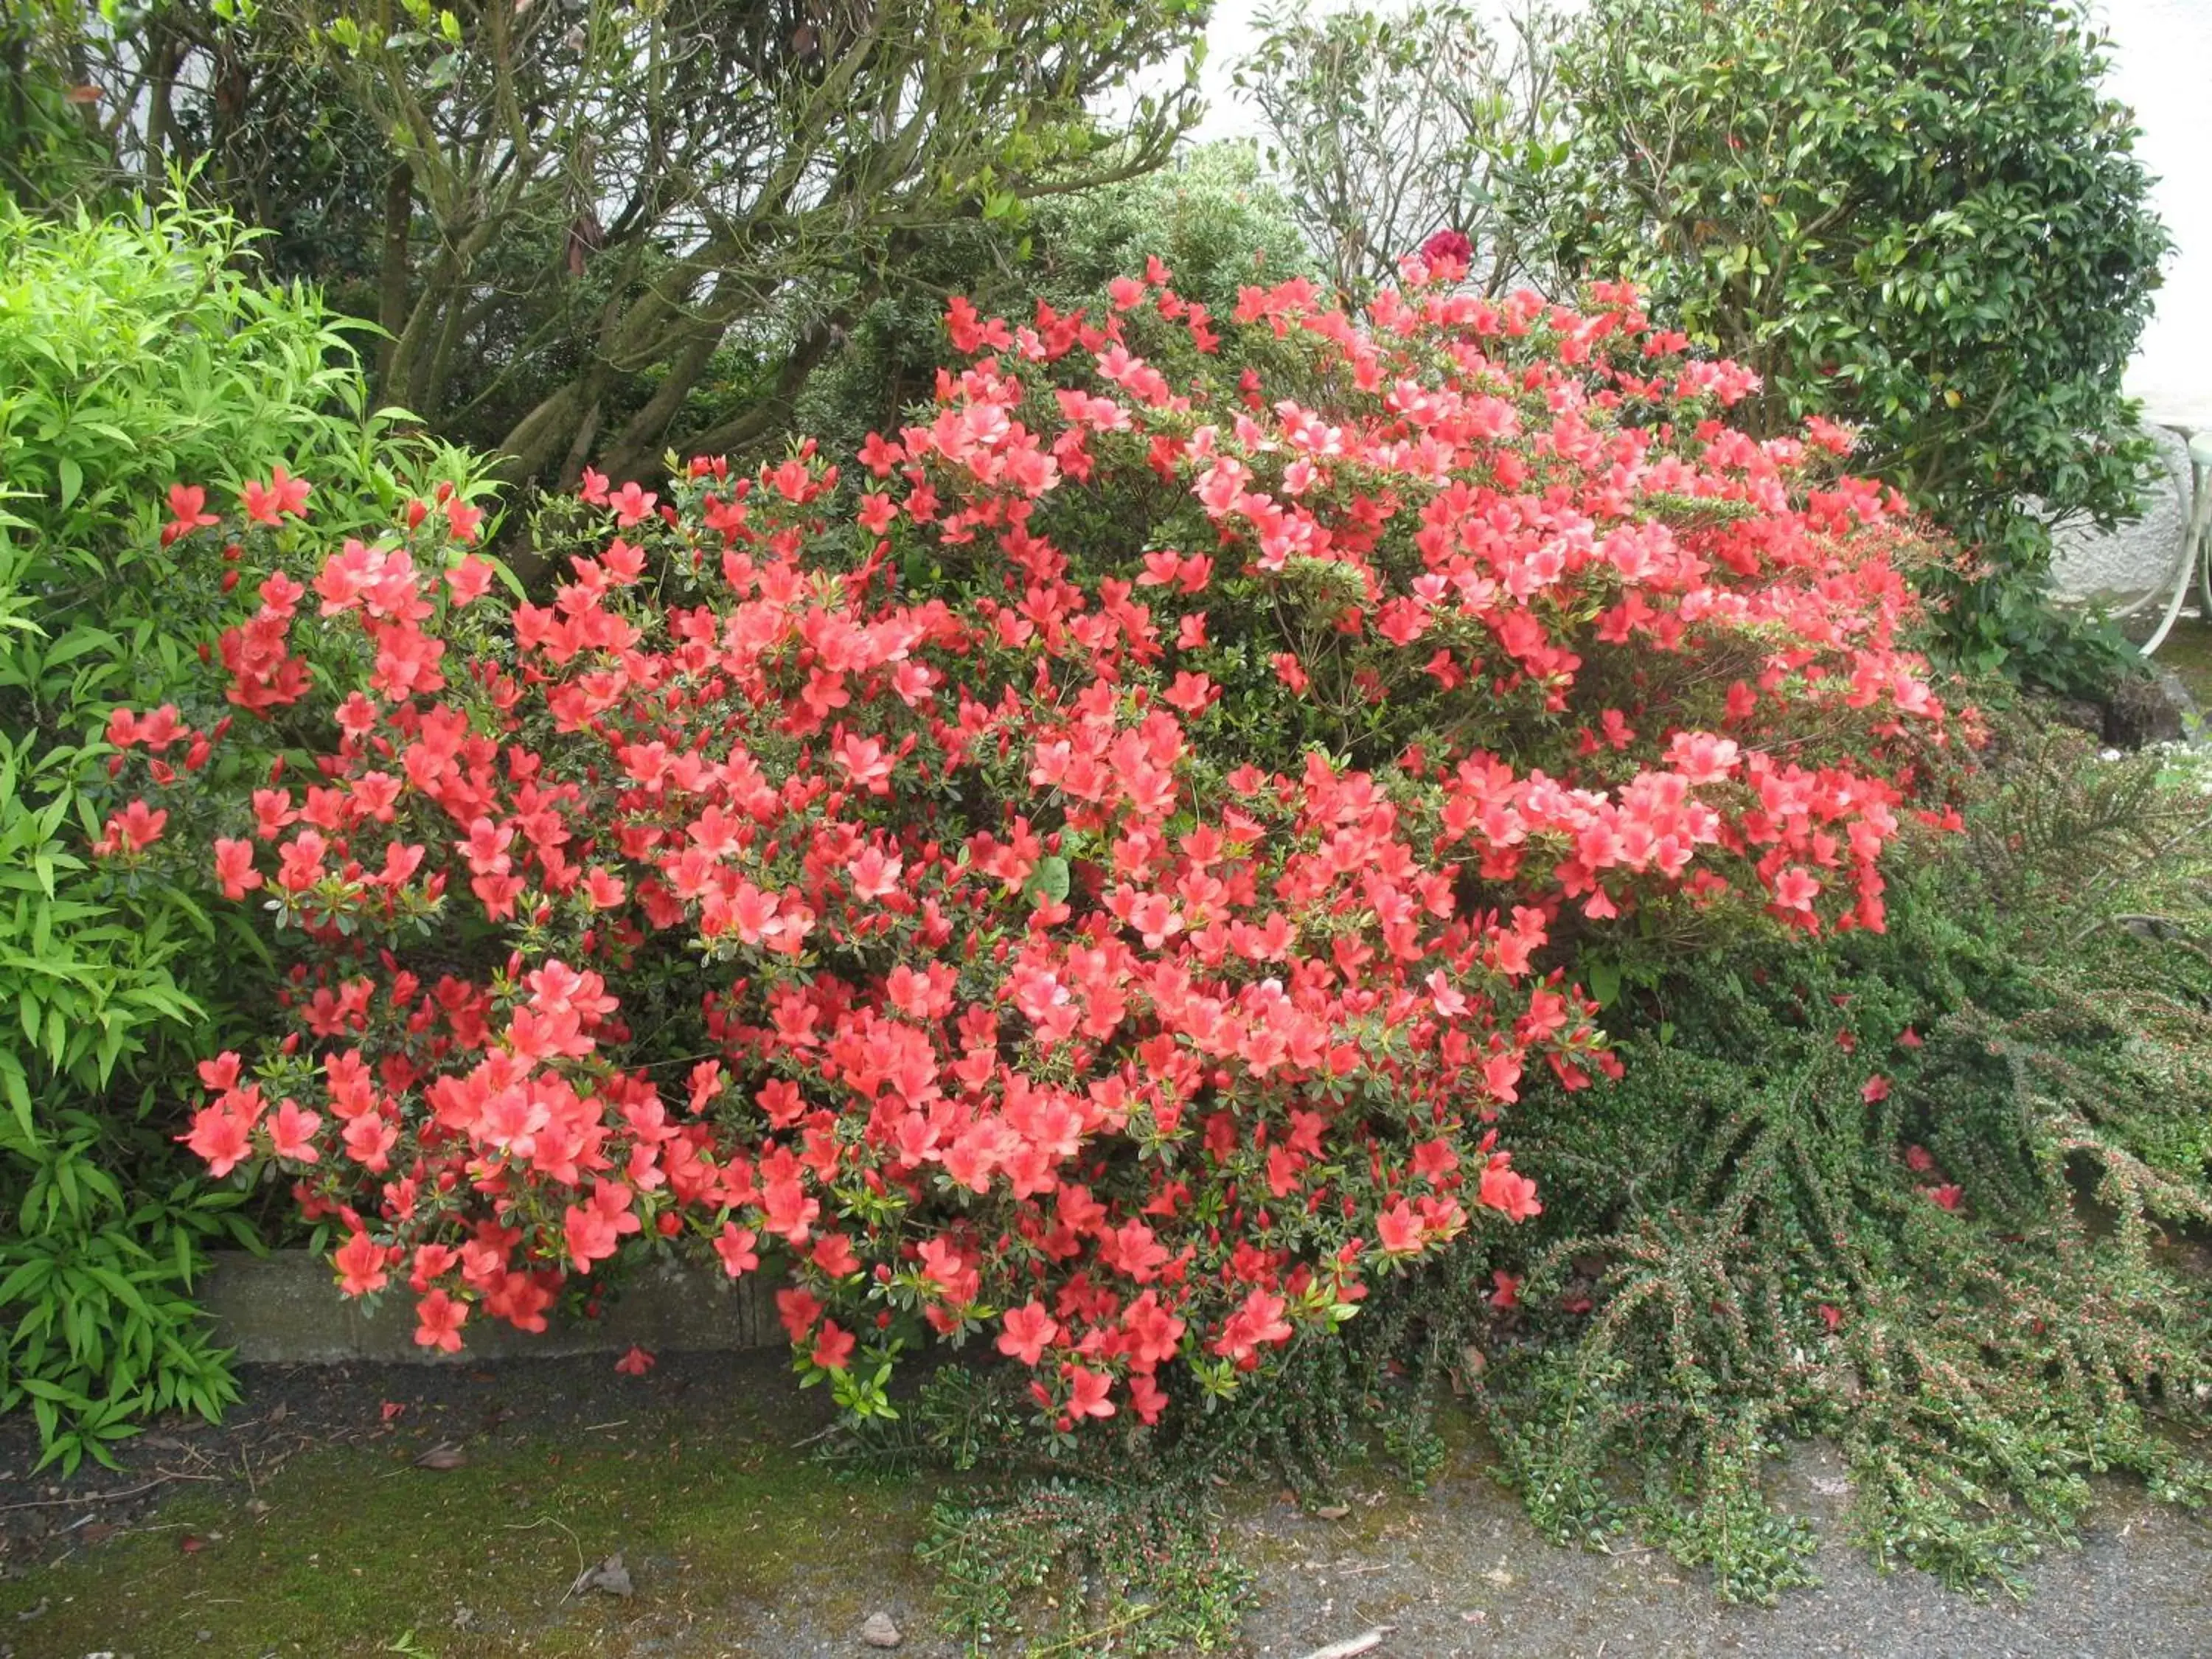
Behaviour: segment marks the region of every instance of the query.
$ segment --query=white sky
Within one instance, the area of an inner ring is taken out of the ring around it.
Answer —
[[[2098,0],[2097,11],[2115,40],[2115,65],[2108,83],[2112,94],[2133,106],[2143,131],[2139,150],[2158,179],[2154,199],[2178,246],[2156,298],[2157,313],[2130,369],[2129,389],[2144,398],[2149,416],[2177,425],[2212,428],[2212,0]]]
[[[2129,371],[2128,389],[2145,400],[2148,416],[2172,424],[2212,428],[2212,0],[2091,0],[2094,13],[2114,38],[2114,65],[2108,89],[2134,107],[2143,131],[2138,150],[2158,179],[2154,198],[2178,245],[2157,296],[2157,313]],[[1251,134],[1257,120],[1230,86],[1230,71],[1256,40],[1255,20],[1263,0],[1216,0],[1201,76],[1210,106],[1199,136],[1213,139]]]

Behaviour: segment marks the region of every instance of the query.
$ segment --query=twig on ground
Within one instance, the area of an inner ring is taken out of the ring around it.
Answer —
[[[1079,1633],[1033,1651],[1032,1659],[1045,1659],[1045,1656],[1068,1650],[1079,1644],[1115,1633],[1154,1615],[1159,1609],[1152,1606],[1144,1606],[1107,1626]]]
[[[222,1476],[164,1471],[158,1479],[137,1486],[112,1492],[83,1494],[72,1497],[25,1501],[0,1505],[0,1513],[41,1507],[64,1507],[116,1500],[138,1495],[173,1480],[221,1480]]]
[[[1374,1626],[1352,1637],[1314,1650],[1304,1656],[1304,1659],[1353,1659],[1378,1647],[1395,1626],[1384,1625]]]
[[[580,1540],[574,1530],[556,1517],[547,1516],[528,1523],[505,1523],[505,1530],[533,1530],[548,1524],[557,1527],[568,1536],[577,1553],[580,1575],[587,1566],[580,1544]],[[569,1597],[565,1594],[562,1599],[563,1602]],[[573,1588],[568,1594],[574,1594]]]

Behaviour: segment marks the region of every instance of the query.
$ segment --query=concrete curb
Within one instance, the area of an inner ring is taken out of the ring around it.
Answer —
[[[216,1340],[250,1364],[460,1363],[501,1358],[544,1358],[621,1352],[635,1344],[654,1352],[725,1352],[775,1346],[786,1340],[774,1304],[773,1285],[759,1273],[732,1284],[722,1274],[667,1265],[647,1267],[627,1278],[598,1320],[556,1320],[544,1334],[525,1334],[497,1320],[471,1320],[461,1353],[448,1354],[415,1345],[414,1297],[401,1281],[374,1297],[349,1298],[337,1292],[333,1272],[325,1258],[303,1250],[284,1250],[261,1258],[243,1251],[213,1251],[211,1273],[200,1284],[202,1304],[214,1321]]]

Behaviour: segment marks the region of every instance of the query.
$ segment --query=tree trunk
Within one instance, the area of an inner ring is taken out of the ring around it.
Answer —
[[[513,484],[524,484],[544,472],[556,459],[565,454],[575,427],[604,390],[587,380],[576,380],[556,388],[513,426],[496,447],[498,457],[493,469],[495,476]]]
[[[736,450],[758,441],[780,422],[788,420],[794,400],[816,368],[829,356],[842,335],[836,320],[824,318],[810,327],[796,343],[778,372],[775,385],[767,396],[740,415],[688,439],[687,445],[695,453],[713,454]]]
[[[375,370],[380,400],[388,403],[394,398],[393,374],[401,334],[406,325],[410,241],[413,210],[412,168],[405,160],[394,162],[386,181],[383,234],[380,275],[378,322],[384,334],[378,345]]]
[[[726,324],[702,322],[696,337],[678,353],[669,365],[665,380],[651,398],[625,424],[604,451],[602,465],[611,477],[627,477],[650,465],[671,424],[726,334]],[[575,478],[565,475],[560,482],[564,488],[574,483]],[[580,454],[574,464],[580,468]]]

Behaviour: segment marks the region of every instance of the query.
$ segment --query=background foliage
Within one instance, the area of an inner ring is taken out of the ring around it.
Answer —
[[[1978,556],[1981,574],[1943,583],[1948,640],[1966,664],[2062,683],[2099,672],[2094,648],[2069,645],[2040,598],[2051,522],[2086,517],[2104,526],[2138,512],[2149,448],[2120,379],[2148,318],[2168,239],[2152,207],[2131,113],[2101,90],[2108,48],[2072,0],[1597,0],[1577,19],[1557,59],[1558,89],[1572,112],[1566,161],[1545,202],[1562,268],[1627,276],[1698,341],[1758,370],[1766,384],[1747,413],[1753,430],[1782,430],[1814,412],[1862,427],[1864,465],[1896,484]]]
[[[1529,281],[1563,298],[1535,213],[1552,172],[1564,159],[1570,115],[1554,85],[1556,49],[1565,27],[1559,14],[1531,5],[1505,19],[1451,3],[1395,12],[1334,8],[1318,15],[1304,4],[1261,16],[1261,42],[1236,70],[1236,83],[1258,109],[1266,126],[1265,154],[1328,277],[1338,292],[1357,300],[1395,279],[1399,260],[1438,231],[1459,232],[1472,243],[1471,279],[1492,295]]]
[[[156,189],[170,167],[193,168],[198,194],[271,231],[279,274],[309,274],[386,333],[370,364],[378,397],[500,455],[506,477],[573,483],[588,461],[624,477],[653,468],[672,432],[696,449],[727,449],[772,434],[844,321],[882,291],[917,237],[968,218],[1006,222],[1032,198],[1142,173],[1161,163],[1190,112],[1187,92],[1132,99],[1117,120],[1095,112],[1134,72],[1190,45],[1206,13],[1194,1],[893,0],[865,8],[792,0],[688,0],[642,9],[619,0],[565,5],[356,3],[355,0],[183,0],[131,11],[53,2],[36,9],[29,50],[51,83],[86,88],[85,118],[108,149],[110,176]],[[682,418],[693,383],[732,331],[763,357],[746,407],[707,430]]]
[[[1240,289],[1317,271],[1288,196],[1266,176],[1249,144],[1225,143],[1186,149],[1167,167],[1125,181],[1036,202],[1018,226],[972,222],[946,228],[923,241],[902,267],[900,286],[868,306],[797,403],[796,428],[817,437],[832,454],[856,453],[869,431],[894,432],[915,408],[932,402],[943,356],[942,319],[947,299],[964,295],[986,313],[1027,312],[1039,298],[1062,313],[1107,313],[1109,284],[1158,258],[1173,272],[1177,290],[1221,318],[1233,313]]]

